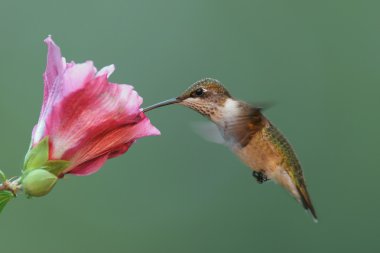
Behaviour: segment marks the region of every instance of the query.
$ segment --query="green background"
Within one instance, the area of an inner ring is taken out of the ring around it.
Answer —
[[[178,106],[164,108],[148,113],[151,120],[162,131],[162,136],[142,139],[124,156],[109,161],[98,174],[87,177],[68,176],[60,182],[51,194],[44,198],[28,200],[23,196],[7,206],[0,218],[0,250],[5,253],[20,252],[158,252],[169,253],[206,252],[379,252],[380,203],[379,196],[379,140],[380,26],[380,1],[306,1],[302,0],[220,1],[215,0],[167,1],[77,1],[15,1],[1,0],[0,5],[0,106],[1,124],[0,167],[10,175],[18,175],[30,138],[31,129],[38,119],[43,90],[42,73],[45,67],[46,51],[43,39],[51,33],[67,59],[79,62],[92,59],[98,68],[113,63],[118,68],[111,78],[113,82],[133,84],[144,99],[145,106],[177,95],[195,81],[204,77],[213,77],[221,80],[234,96],[250,102],[267,101],[275,104],[264,113],[283,131],[294,147],[301,161],[313,201],[321,221],[314,225],[310,216],[278,186],[272,183],[258,185],[247,168],[225,147],[206,142],[192,131],[191,124],[205,119],[188,109]]]

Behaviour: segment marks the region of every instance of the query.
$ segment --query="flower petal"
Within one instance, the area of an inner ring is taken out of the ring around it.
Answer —
[[[102,68],[96,75],[96,77],[103,75],[107,75],[107,77],[108,79],[113,72],[114,72],[115,68],[115,67],[113,64]]]
[[[95,138],[88,142],[86,147],[84,147],[76,152],[73,156],[73,160],[76,161],[76,164],[80,164],[85,161],[92,158],[106,153],[111,154],[109,158],[113,158],[123,154],[127,151],[130,146],[134,141],[138,139],[146,136],[159,135],[160,133],[150,122],[146,117],[137,123],[133,124],[129,124],[123,125],[116,129],[112,131],[107,132]]]
[[[86,162],[68,172],[71,174],[73,174],[79,176],[86,176],[94,173],[98,171],[104,164],[107,160],[108,159],[108,155],[104,155],[102,156]]]
[[[76,64],[73,66],[67,69],[62,77],[62,86],[60,90],[60,94],[55,103],[59,103],[62,98],[82,88],[95,77],[95,69],[92,61],[87,61],[87,62],[80,64]]]
[[[62,57],[60,48],[55,44],[50,35],[44,41],[46,44],[48,48],[47,62],[46,69],[44,75],[45,86],[44,91],[44,102],[47,101],[47,97],[52,93],[53,87],[58,76],[60,76],[63,72],[65,70],[66,64],[63,58]]]
[[[46,69],[44,73],[44,91],[43,102],[38,124],[34,128],[32,135],[32,145],[36,144],[44,137],[45,133],[45,119],[48,109],[51,104],[53,94],[57,94],[54,91],[57,84],[56,83],[58,77],[61,76],[64,71],[66,63],[62,57],[60,49],[54,42],[49,35],[44,41],[48,48],[47,61]]]
[[[161,133],[152,125],[147,117],[143,116],[143,120],[135,124],[122,126],[118,129],[107,133],[93,140],[85,147],[80,150],[77,149],[73,159],[76,163],[73,168],[69,168],[64,172],[79,175],[88,175],[96,172],[98,167],[91,165],[90,168],[83,166],[92,157],[97,157],[99,154],[102,157],[106,157],[107,160],[124,154],[137,139],[147,136],[158,135]],[[96,163],[99,167],[103,166]]]
[[[98,171],[103,165],[106,161],[108,159],[124,154],[134,142],[135,141],[131,141],[131,142],[124,144],[116,151],[107,154],[86,162],[68,171],[68,173],[73,174],[79,176],[86,176],[94,173]]]
[[[36,144],[45,136],[49,134],[46,127],[46,120],[55,104],[59,103],[63,97],[81,88],[95,76],[96,71],[91,61],[82,64],[66,63],[65,59],[62,57],[60,49],[54,42],[50,35],[45,41],[48,47],[47,66],[44,75],[44,94],[43,103],[40,115],[39,120],[32,135],[32,145]]]

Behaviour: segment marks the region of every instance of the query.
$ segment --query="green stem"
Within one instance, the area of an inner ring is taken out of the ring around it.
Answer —
[[[21,177],[20,177],[13,179],[4,181],[1,185],[0,183],[0,191],[9,191],[13,193],[16,197],[17,194],[21,189],[22,188],[21,183]]]

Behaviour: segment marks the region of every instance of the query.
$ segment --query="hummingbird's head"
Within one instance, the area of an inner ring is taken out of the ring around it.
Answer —
[[[205,116],[209,116],[213,115],[217,111],[219,107],[224,105],[226,99],[231,97],[229,93],[218,80],[207,78],[198,81],[193,84],[177,98],[181,101],[178,103],[195,110]]]
[[[195,110],[202,114],[202,115],[210,117],[215,113],[220,106],[223,106],[226,100],[231,97],[229,93],[218,80],[213,79],[209,78],[205,78],[194,83],[179,96],[175,98],[167,100],[144,109],[144,112],[163,106],[171,104],[180,104]]]

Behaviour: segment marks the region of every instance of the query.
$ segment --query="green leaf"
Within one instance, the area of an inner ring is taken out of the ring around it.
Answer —
[[[1,170],[0,171],[0,181],[1,183],[6,181],[6,177],[4,172]]]
[[[0,214],[4,208],[9,201],[14,198],[14,195],[9,191],[0,191]]]
[[[48,136],[47,136],[39,142],[36,146],[29,150],[25,158],[24,167],[24,172],[33,170],[39,168],[40,168],[45,164],[49,157],[49,141]]]
[[[46,162],[45,163],[43,167],[44,169],[57,176],[61,174],[65,169],[69,167],[71,163],[69,161],[61,160],[50,160]]]

